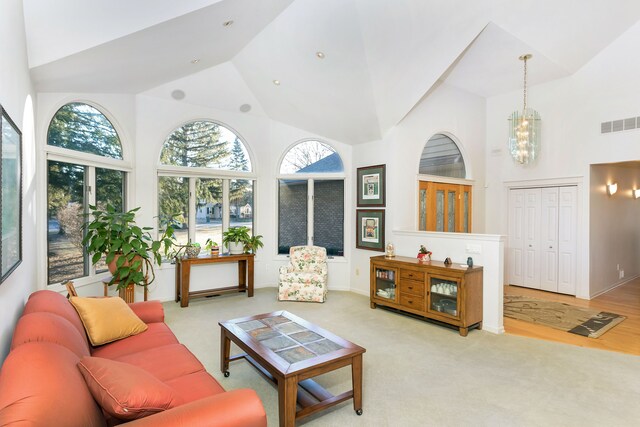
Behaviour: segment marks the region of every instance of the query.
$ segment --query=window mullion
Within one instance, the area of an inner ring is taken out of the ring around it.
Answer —
[[[314,245],[314,179],[309,179],[307,189],[308,200],[307,209],[308,213],[307,216],[308,220],[307,225],[308,245]]]
[[[222,181],[223,185],[222,190],[223,191],[222,196],[223,201],[222,204],[223,213],[222,218],[222,231],[223,233],[229,229],[230,225],[230,179],[223,179]]]
[[[197,178],[189,178],[189,197],[188,224],[188,241],[195,242],[196,218],[196,205],[197,201],[196,192],[196,184]]]
[[[85,166],[85,197],[83,211],[86,215],[89,211],[89,205],[96,206],[96,168],[93,166]],[[95,266],[90,262],[90,258],[87,252],[83,250],[84,258],[85,268],[88,273],[88,276],[95,276],[96,272]],[[88,216],[86,220],[90,220]]]

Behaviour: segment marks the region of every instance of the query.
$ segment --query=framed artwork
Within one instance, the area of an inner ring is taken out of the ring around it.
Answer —
[[[381,209],[370,210],[356,209],[356,248],[378,251],[385,251],[385,211]]]
[[[357,193],[358,197],[357,202],[358,207],[385,207],[385,173],[386,165],[376,165],[372,166],[362,167],[357,169]]]
[[[0,165],[2,190],[0,198],[1,223],[0,232],[0,250],[1,280],[2,282],[12,273],[22,260],[22,235],[21,231],[22,205],[22,166],[21,162],[22,154],[22,136],[20,131],[4,109],[0,105],[0,135],[1,157]]]

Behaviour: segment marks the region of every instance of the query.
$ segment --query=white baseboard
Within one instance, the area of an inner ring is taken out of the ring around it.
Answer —
[[[626,284],[640,277],[640,273],[636,275],[628,278],[621,282],[617,283],[612,286],[608,288],[591,295],[589,299],[593,299],[610,291],[618,287]]]

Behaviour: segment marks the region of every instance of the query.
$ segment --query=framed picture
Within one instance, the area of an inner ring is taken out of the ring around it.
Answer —
[[[356,248],[363,249],[381,251],[385,251],[385,211],[381,209],[370,210],[356,209]]]
[[[385,173],[386,165],[376,165],[372,166],[362,167],[357,169],[357,192],[358,196],[357,203],[358,207],[385,207]]]
[[[21,162],[22,136],[20,131],[4,109],[0,105],[0,135],[1,157],[0,167],[2,192],[0,198],[1,223],[0,232],[1,245],[0,250],[1,279],[2,283],[20,263],[22,259],[22,236],[21,231],[22,195],[22,173]]]

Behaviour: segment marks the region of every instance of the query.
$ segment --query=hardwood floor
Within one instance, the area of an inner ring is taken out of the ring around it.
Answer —
[[[505,332],[509,334],[529,337],[565,343],[579,346],[626,353],[640,356],[640,277],[632,281],[616,288],[592,300],[584,300],[569,296],[514,286],[505,285],[505,295],[523,295],[553,301],[561,302],[626,316],[628,318],[597,339],[584,337],[547,327],[505,317],[504,322]]]

